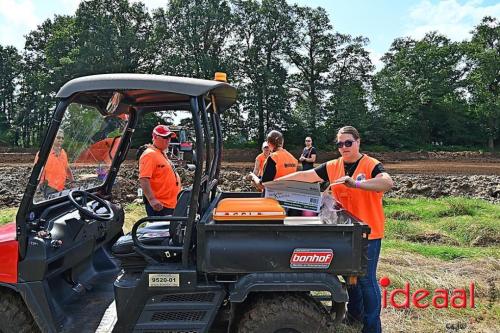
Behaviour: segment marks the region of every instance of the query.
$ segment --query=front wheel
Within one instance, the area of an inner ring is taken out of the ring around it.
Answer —
[[[332,327],[329,325],[328,314],[324,308],[314,300],[306,294],[290,293],[281,294],[259,295],[254,298],[241,316],[237,328],[237,333],[319,333],[332,332]]]
[[[22,299],[17,293],[9,290],[0,290],[0,332],[5,333],[31,333],[40,332],[30,313]]]

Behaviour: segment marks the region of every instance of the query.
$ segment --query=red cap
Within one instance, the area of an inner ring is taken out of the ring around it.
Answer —
[[[155,134],[162,137],[169,137],[176,138],[176,134],[169,129],[166,125],[157,125],[153,130],[153,134]]]

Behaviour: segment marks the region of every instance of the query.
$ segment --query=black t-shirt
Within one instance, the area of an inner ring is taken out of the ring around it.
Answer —
[[[315,147],[311,147],[309,150],[306,146],[303,150],[302,155],[303,156],[307,158],[309,158],[313,155],[315,155],[317,154],[316,149]],[[302,161],[302,170],[308,170],[313,169],[314,165],[314,163],[312,162]]]
[[[276,175],[276,162],[270,157],[269,156],[266,160],[264,167],[263,174],[261,178],[261,182],[264,183],[264,182],[273,181]]]
[[[325,181],[329,181],[327,171],[326,163],[324,163],[314,169],[317,175]],[[357,162],[351,163],[345,163],[344,161],[344,168],[345,174],[351,177],[356,169],[358,165],[361,158],[356,161]],[[379,174],[385,172],[386,172],[382,164],[383,163],[378,163],[374,168],[371,174],[371,177],[374,178]]]

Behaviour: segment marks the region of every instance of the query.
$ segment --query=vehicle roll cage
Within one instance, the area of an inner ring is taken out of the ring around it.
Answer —
[[[209,92],[199,96],[189,96],[189,104],[184,102],[176,103],[142,103],[129,106],[129,119],[116,154],[111,164],[108,176],[103,184],[87,191],[97,192],[105,197],[110,195],[114,183],[120,166],[125,159],[131,143],[131,139],[137,125],[140,114],[157,111],[172,110],[191,110],[193,126],[196,140],[195,151],[195,169],[188,213],[187,217],[176,217],[171,220],[185,222],[185,232],[182,246],[173,246],[169,250],[182,250],[182,263],[185,268],[192,264],[190,252],[193,248],[193,235],[195,228],[195,224],[208,206],[210,201],[216,194],[222,154],[222,132],[220,122],[220,110],[216,103],[216,97]],[[32,212],[34,208],[33,199],[38,183],[38,177],[47,159],[54,140],[68,105],[76,100],[78,93],[66,98],[62,98],[58,103],[46,135],[41,146],[38,162],[35,164],[16,217],[17,233],[17,239],[19,243],[19,255],[21,260],[25,257],[28,244],[28,237],[31,230],[34,226]],[[64,195],[35,205],[42,208],[49,203],[53,204],[64,201]],[[161,220],[168,221],[168,217]]]

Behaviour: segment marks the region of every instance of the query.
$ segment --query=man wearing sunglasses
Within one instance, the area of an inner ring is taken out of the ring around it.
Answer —
[[[310,137],[306,137],[305,140],[305,147],[303,150],[302,154],[299,159],[299,160],[302,164],[302,170],[308,170],[313,169],[317,154],[316,149],[316,148],[312,146],[312,138]]]
[[[359,321],[363,323],[363,332],[381,332],[380,312],[381,308],[381,295],[376,276],[376,272],[382,239],[384,235],[384,214],[382,204],[383,193],[390,190],[393,186],[393,181],[379,161],[364,154],[360,153],[360,137],[358,131],[353,126],[345,126],[338,131],[336,144],[341,156],[337,159],[329,161],[314,169],[295,173],[279,178],[279,180],[293,180],[311,182],[329,181],[332,193],[345,209],[369,225],[371,229],[368,248],[368,267],[366,276],[359,278],[357,285],[348,288],[349,298],[347,320],[350,322]]]
[[[172,214],[177,202],[177,197],[181,188],[181,183],[180,178],[166,154],[171,139],[177,135],[164,125],[158,125],[153,129],[152,138],[153,143],[141,154],[139,161],[139,179],[140,185],[143,191],[145,207],[148,216],[164,216]]]

